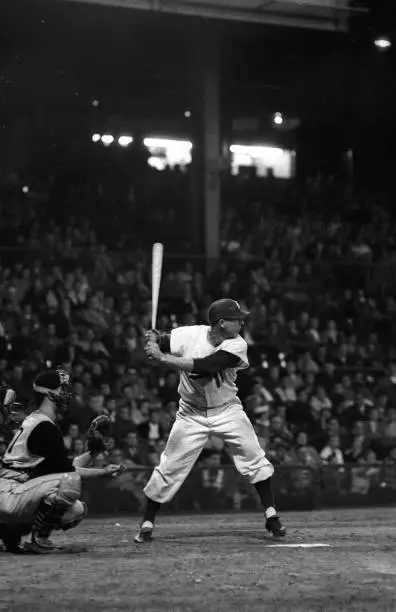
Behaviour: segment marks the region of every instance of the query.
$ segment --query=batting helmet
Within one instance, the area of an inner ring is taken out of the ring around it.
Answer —
[[[208,318],[211,325],[215,324],[217,322],[222,319],[227,320],[245,320],[250,313],[242,310],[239,303],[235,300],[231,299],[221,299],[212,303],[208,311]]]

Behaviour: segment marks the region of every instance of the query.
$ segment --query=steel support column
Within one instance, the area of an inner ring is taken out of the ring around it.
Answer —
[[[192,188],[190,216],[191,230],[191,246],[193,251],[203,253],[209,262],[218,259],[220,251],[219,237],[220,221],[220,71],[218,39],[212,25],[205,23],[198,30],[193,56],[192,71],[193,87],[192,122],[194,127],[193,140],[194,140],[191,184]]]

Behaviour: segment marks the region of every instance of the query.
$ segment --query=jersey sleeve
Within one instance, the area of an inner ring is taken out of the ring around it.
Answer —
[[[238,368],[240,363],[239,357],[229,352],[223,351],[222,350],[214,353],[213,354],[203,358],[194,359],[194,366],[193,373],[204,374],[214,374],[230,368]]]
[[[249,363],[247,353],[247,343],[242,337],[238,336],[237,338],[229,339],[223,341],[219,347],[219,350],[228,352],[234,355],[239,358],[239,368],[244,369],[248,367]]]
[[[171,354],[176,356],[183,357],[188,341],[189,337],[191,337],[192,331],[191,326],[182,327],[176,328],[171,331],[170,340],[170,350]]]
[[[160,334],[157,339],[157,342],[159,346],[161,351],[165,353],[170,353],[171,350],[170,345],[170,334]]]
[[[75,471],[72,461],[68,456],[67,451],[64,445],[63,438],[61,432],[57,426],[49,422],[42,422],[37,425],[30,434],[27,442],[28,450],[34,455],[44,457],[44,462],[38,466],[42,472],[48,473],[53,473],[70,472]]]

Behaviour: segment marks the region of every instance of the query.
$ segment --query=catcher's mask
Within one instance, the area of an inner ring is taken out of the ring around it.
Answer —
[[[33,384],[33,389],[35,393],[43,395],[49,398],[55,405],[57,410],[63,413],[67,411],[72,394],[71,391],[70,377],[69,373],[59,367],[58,369],[45,371],[39,374],[36,378]]]

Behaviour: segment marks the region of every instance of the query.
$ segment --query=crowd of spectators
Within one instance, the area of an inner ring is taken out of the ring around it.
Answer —
[[[319,467],[325,465],[396,463],[396,299],[369,270],[391,270],[396,248],[392,217],[386,209],[373,204],[355,206],[347,189],[334,195],[335,185],[315,183],[302,188],[269,180],[240,185],[238,177],[225,181],[224,192],[236,181],[222,218],[222,259],[206,271],[201,261],[166,260],[162,285],[158,327],[166,332],[178,325],[205,323],[207,307],[212,300],[228,296],[237,299],[252,313],[242,332],[248,344],[251,368],[239,377],[240,396],[264,449],[273,463]],[[106,412],[113,422],[113,435],[107,452],[97,457],[96,463],[121,463],[129,467],[157,465],[177,410],[178,372],[147,364],[143,349],[144,332],[150,327],[150,253],[142,243],[137,247],[126,232],[123,212],[111,216],[100,193],[87,184],[82,197],[90,199],[80,214],[69,193],[51,213],[52,192],[48,182],[45,191],[27,194],[20,189],[8,191],[0,208],[0,378],[17,390],[19,396],[32,401],[31,380],[41,368],[64,364],[72,370],[73,396],[68,416],[60,422],[71,457],[85,449],[85,432],[92,417]],[[231,463],[221,439],[210,438],[200,459],[210,478],[214,467]],[[0,425],[0,457],[10,434]],[[329,201],[338,200],[339,208],[330,207]]]

